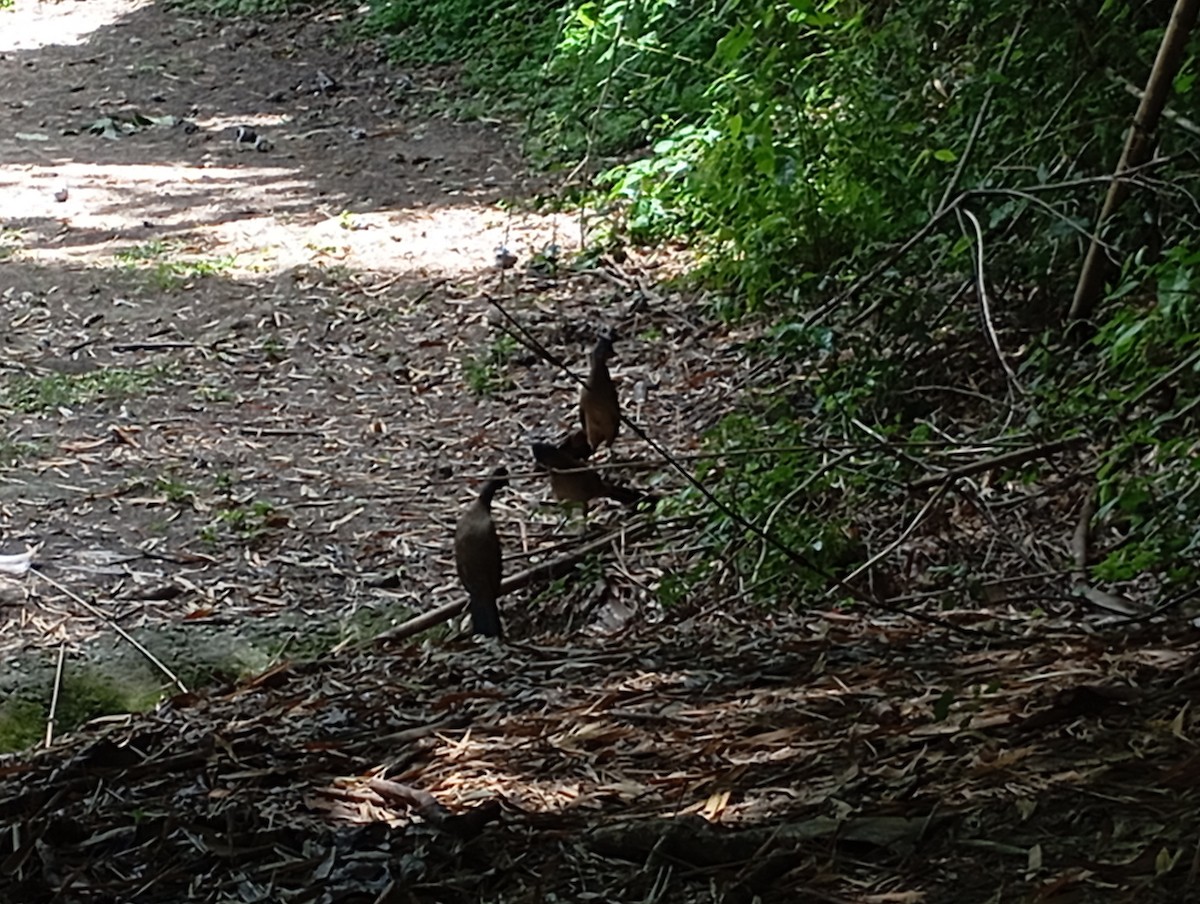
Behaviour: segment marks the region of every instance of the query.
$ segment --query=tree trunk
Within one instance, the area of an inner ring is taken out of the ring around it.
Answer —
[[[1200,0],[1177,0],[1143,96],[1130,128],[1122,154],[1111,182],[1081,271],[1068,317],[1070,323],[1088,318],[1094,310],[1104,287],[1107,260],[1101,242],[1106,224],[1128,194],[1127,173],[1147,161],[1154,144],[1153,139],[1175,76],[1183,60],[1188,38],[1196,22]]]

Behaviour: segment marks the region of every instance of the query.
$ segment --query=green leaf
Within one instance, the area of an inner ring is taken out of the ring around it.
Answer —
[[[776,159],[774,148],[768,143],[760,141],[756,143],[752,151],[756,169],[759,174],[766,176],[774,176],[776,169]]]
[[[578,8],[575,13],[576,19],[586,28],[591,29],[596,27],[599,21],[595,14],[596,10],[596,3],[585,3]]]
[[[953,690],[947,689],[938,698],[935,702],[933,710],[934,720],[938,722],[944,721],[948,716],[951,708],[956,698]]]
[[[738,58],[750,43],[753,38],[753,31],[748,26],[738,25],[731,29],[718,41],[715,54],[716,58],[727,64],[731,63]]]
[[[1146,320],[1140,320],[1127,326],[1117,334],[1110,348],[1110,356],[1114,363],[1119,362],[1127,356],[1133,348],[1136,339],[1146,326]]]

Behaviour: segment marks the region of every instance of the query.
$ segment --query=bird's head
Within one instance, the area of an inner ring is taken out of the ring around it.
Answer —
[[[505,466],[498,466],[492,472],[490,476],[489,481],[493,486],[497,490],[507,487],[509,484],[509,472]]]
[[[602,362],[606,362],[616,356],[614,345],[614,338],[611,334],[606,332],[599,335],[592,351],[592,359]]]

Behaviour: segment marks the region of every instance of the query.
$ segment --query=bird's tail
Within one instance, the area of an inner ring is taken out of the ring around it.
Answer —
[[[470,596],[468,608],[472,625],[472,632],[487,637],[502,637],[502,631],[497,603],[493,600],[479,597]]]
[[[652,506],[657,502],[657,498],[643,491],[632,488],[604,482],[604,496],[627,506]]]

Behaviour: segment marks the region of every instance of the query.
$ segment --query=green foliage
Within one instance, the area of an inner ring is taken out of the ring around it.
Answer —
[[[71,669],[65,673],[57,715],[57,720],[60,729],[78,726],[89,720],[100,716],[143,711],[154,705],[161,695],[160,687],[139,685],[123,678],[88,669]]]
[[[161,697],[159,685],[136,681],[126,676],[120,677],[77,665],[65,671],[55,717],[57,734],[72,730],[90,720],[101,716],[147,710]],[[48,703],[13,695],[0,706],[0,753],[28,749],[44,737],[48,715]]]
[[[606,200],[620,211],[624,230],[634,241],[647,242],[683,232],[694,224],[682,197],[689,175],[703,159],[719,136],[715,130],[686,126],[654,144],[652,156],[617,166],[598,175],[596,185],[607,191]]]
[[[195,500],[195,491],[187,485],[177,480],[167,477],[158,477],[155,482],[154,487],[155,491],[163,495],[168,502],[180,506],[190,506]]]
[[[9,259],[16,255],[17,251],[23,246],[24,238],[22,230],[10,228],[0,229],[0,261],[4,261]]]
[[[0,754],[26,749],[37,743],[44,735],[46,717],[42,705],[34,701],[13,696],[0,705]]]
[[[212,258],[171,259],[172,255],[179,254],[179,247],[170,243],[158,240],[123,249],[114,254],[114,258],[126,271],[146,274],[155,287],[162,290],[180,289],[195,279],[221,274],[230,269],[236,260],[232,257]]]
[[[796,0],[788,3],[686,4],[646,1],[583,4],[569,23],[548,70],[553,74],[575,73],[570,82],[553,82],[546,115],[556,119],[563,148],[582,146],[567,137],[573,124],[603,154],[649,143],[649,152],[607,168],[600,179],[605,201],[632,236],[641,240],[700,230],[711,248],[707,275],[752,305],[797,299],[819,288],[822,275],[836,269],[839,279],[854,276],[860,254],[916,231],[963,163],[957,187],[994,189],[1063,180],[1108,163],[1131,111],[1118,84],[1081,75],[1088,66],[1115,66],[1124,72],[1141,72],[1164,23],[1153,11],[1109,3],[1096,18],[1059,3],[1026,9],[997,1],[966,4],[920,0],[870,7],[824,0]],[[1016,196],[995,205],[992,226],[1019,220],[1025,230],[1041,229],[1047,240],[1025,250],[1015,266],[1040,273],[1079,236],[1069,227],[1079,205],[1065,192],[1059,218],[1045,227],[1045,211]],[[553,96],[569,87],[573,103],[562,107]],[[1056,107],[1029,100],[1055,97]],[[1061,65],[1064,59],[1085,61],[1075,67]],[[1115,111],[1097,120],[1095,110]]]
[[[505,332],[495,338],[488,349],[482,353],[466,357],[463,362],[464,379],[473,393],[480,396],[488,396],[502,390],[509,383],[505,370],[518,347],[514,338]]]
[[[568,19],[554,53],[547,62],[545,74],[554,101],[540,111],[547,123],[541,131],[546,149],[576,152],[586,147],[603,154],[623,153],[643,146],[648,137],[668,134],[677,116],[707,109],[705,95],[716,72],[708,63],[723,32],[737,16],[736,4],[680,3],[670,0],[614,0],[578,4]]]
[[[206,384],[197,387],[192,393],[194,398],[199,402],[223,402],[232,401],[235,397],[234,392],[225,386]]]
[[[137,369],[111,367],[84,374],[70,374],[56,373],[41,377],[19,375],[7,377],[0,385],[0,405],[20,411],[33,413],[61,407],[67,407],[89,403],[98,399],[117,400],[130,398],[144,393],[154,387],[156,383],[174,373],[174,369],[170,364]]]
[[[703,576],[699,574],[683,573],[676,571],[667,571],[662,576],[655,589],[658,600],[663,607],[668,609],[688,599],[693,589]]]
[[[848,515],[854,495],[869,496],[867,480],[849,480],[845,472],[824,467],[822,451],[804,440],[808,425],[801,419],[765,419],[742,414],[725,417],[707,439],[710,448],[730,453],[718,464],[716,458],[700,466],[697,476],[717,498],[811,562],[814,569],[803,571],[788,557],[722,513],[714,512],[710,526],[721,546],[733,550],[731,559],[746,586],[761,600],[791,605],[801,600],[805,594],[828,586],[828,576],[840,576],[862,553]],[[678,592],[678,587],[666,587],[668,596]]]
[[[200,536],[203,541],[215,545],[226,539],[231,539],[242,542],[259,539],[268,531],[277,518],[275,505],[267,500],[255,500],[248,502],[237,502],[230,499],[228,505],[217,513],[216,517],[201,530]]]
[[[1095,570],[1101,580],[1120,581],[1154,573],[1170,584],[1194,582],[1200,575],[1200,425],[1200,298],[1195,289],[1200,278],[1200,250],[1187,243],[1172,247],[1153,266],[1135,262],[1127,267],[1113,294],[1126,300],[1125,306],[1114,307],[1091,341],[1092,358],[1063,359],[1048,343],[1029,362],[1028,369],[1037,375],[1030,386],[1039,396],[1039,410],[1047,421],[1075,424],[1090,436],[1103,437],[1095,479],[1099,497],[1096,521],[1118,537]]]
[[[284,342],[275,336],[268,336],[261,341],[259,347],[265,359],[272,362],[277,363],[286,360],[287,356],[287,347]]]
[[[533,90],[538,70],[549,55],[558,26],[559,3],[544,0],[438,0],[369,0],[367,13],[356,28],[360,36],[383,36],[392,58],[403,64],[465,64],[467,81],[476,89],[495,99],[502,95],[501,88],[516,96]]]

